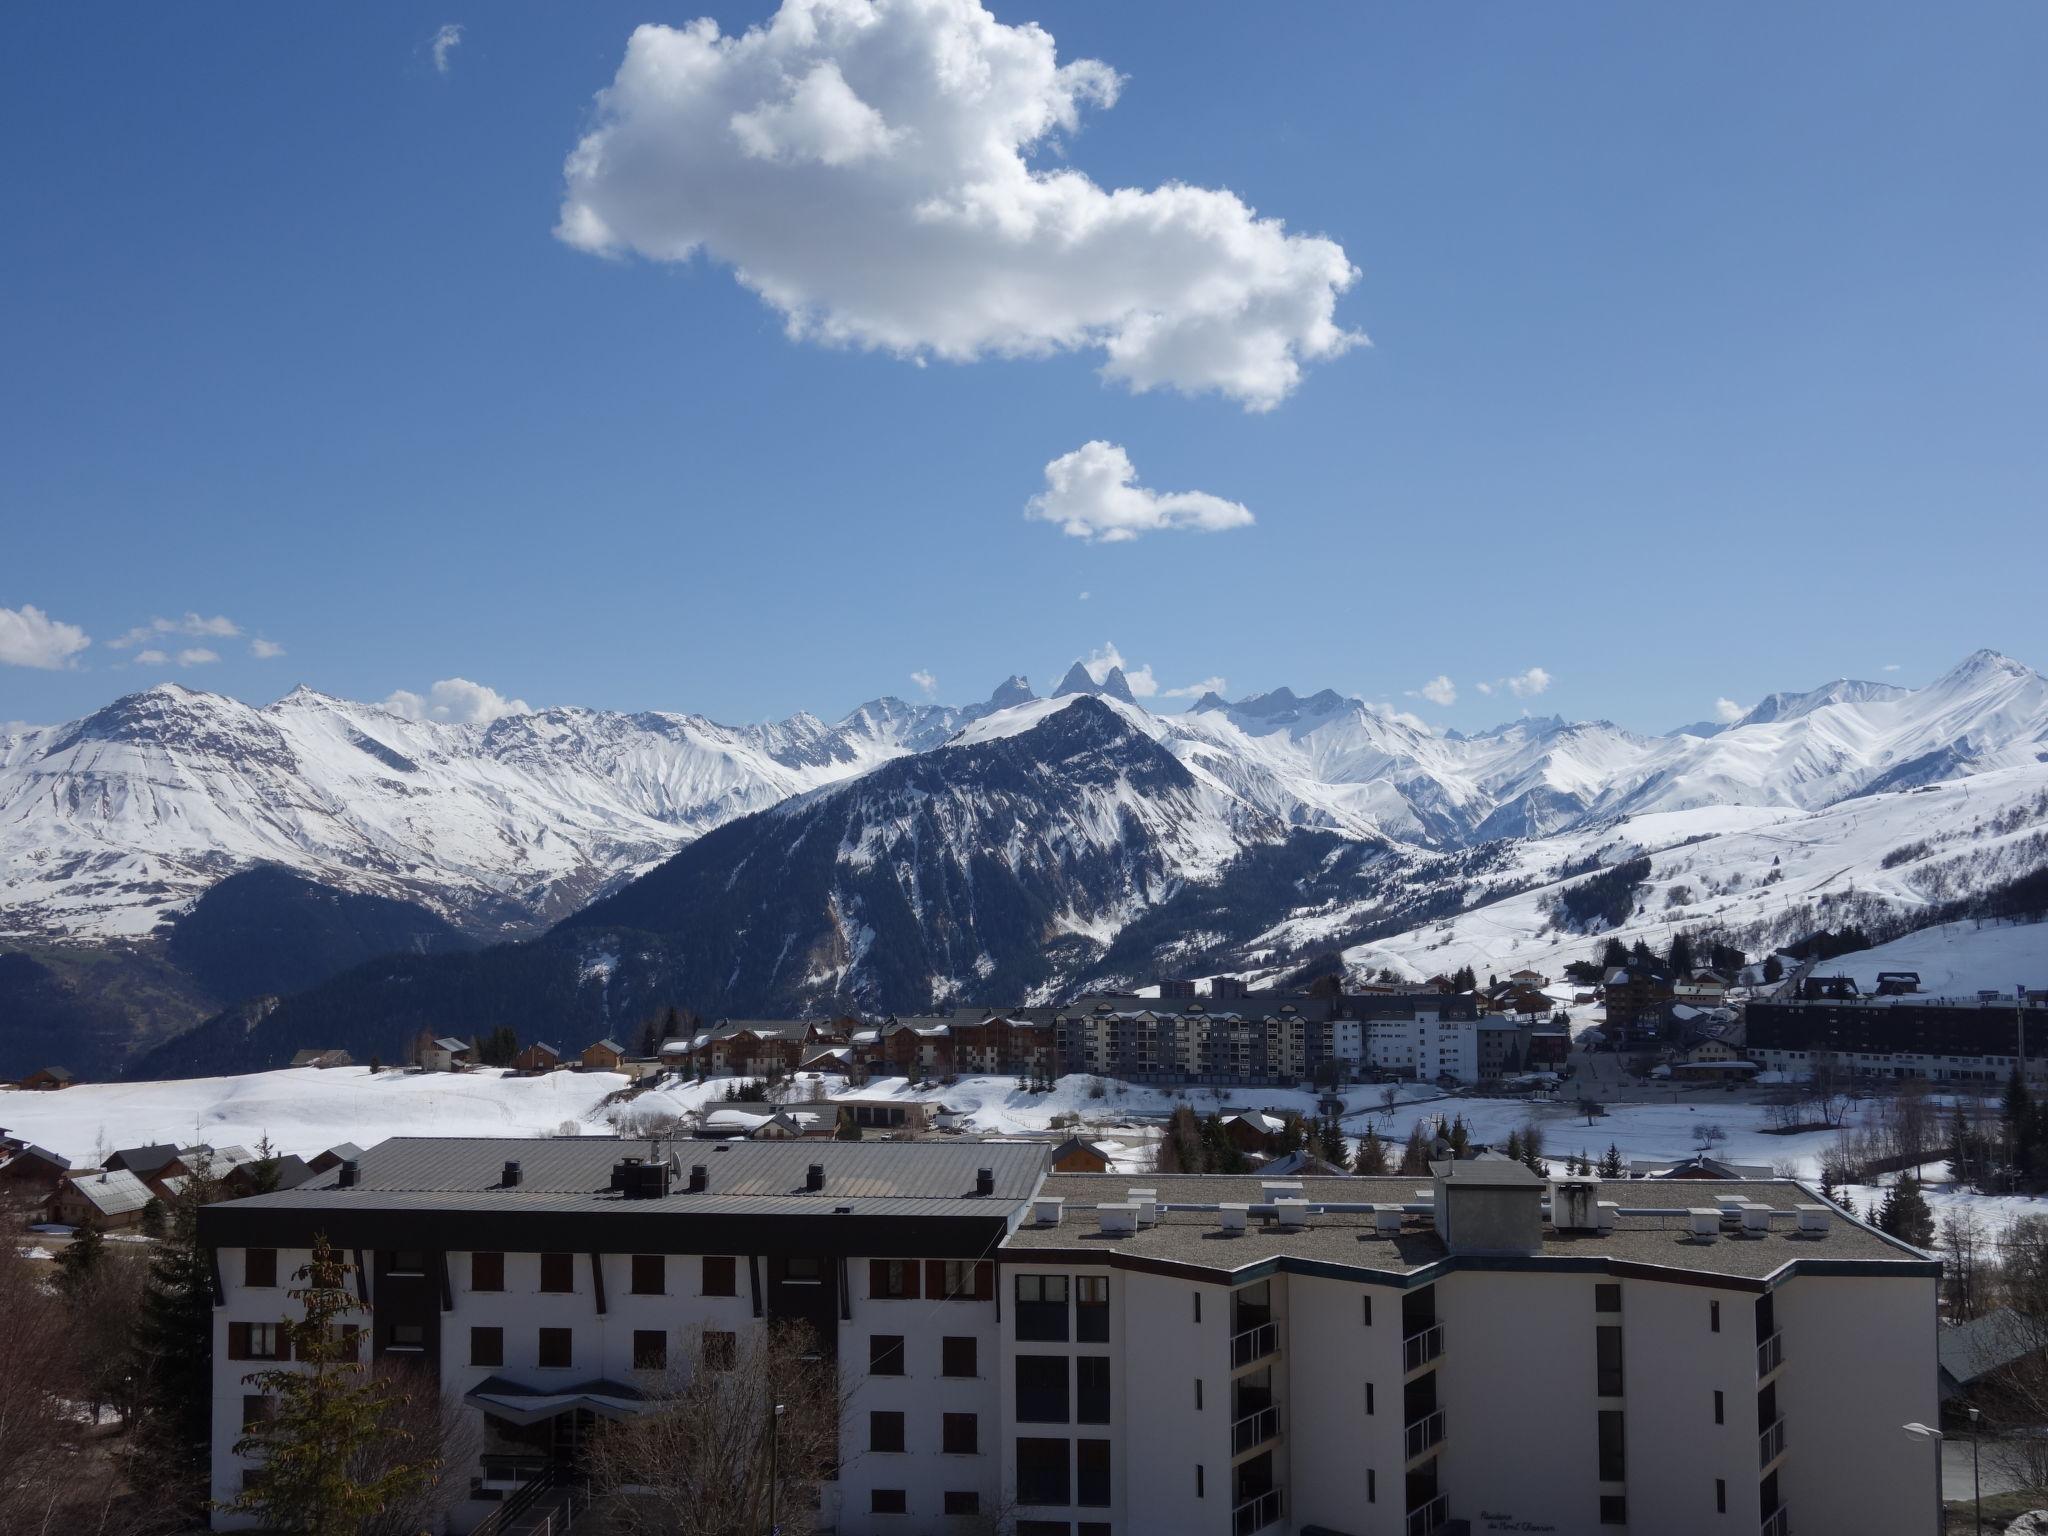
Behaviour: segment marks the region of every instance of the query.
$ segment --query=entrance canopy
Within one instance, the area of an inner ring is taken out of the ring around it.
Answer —
[[[609,1418],[630,1418],[646,1412],[652,1404],[645,1394],[631,1385],[599,1379],[556,1390],[539,1389],[493,1375],[465,1394],[464,1402],[517,1425],[533,1425],[570,1412],[585,1412]]]

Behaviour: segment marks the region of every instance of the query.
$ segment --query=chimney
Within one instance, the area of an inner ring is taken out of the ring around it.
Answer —
[[[805,1185],[806,1192],[821,1192],[825,1186],[825,1165],[816,1163],[808,1164]]]
[[[518,1187],[522,1180],[522,1167],[520,1162],[515,1160],[507,1160],[503,1166],[501,1183],[503,1187],[509,1188]]]
[[[359,1165],[355,1159],[347,1159],[340,1164],[336,1188],[352,1188],[357,1186],[359,1175]]]
[[[708,1189],[708,1166],[699,1164],[691,1167],[687,1191],[700,1194]]]
[[[1129,1202],[1101,1204],[1097,1207],[1101,1232],[1110,1235],[1126,1235],[1135,1233],[1137,1226],[1137,1208]]]
[[[993,1169],[988,1167],[977,1168],[975,1188],[975,1193],[980,1196],[990,1196],[994,1194],[995,1182]]]
[[[1691,1232],[1695,1242],[1708,1243],[1715,1241],[1720,1229],[1722,1214],[1719,1208],[1690,1208],[1689,1215]]]
[[[1813,1237],[1824,1237],[1830,1229],[1831,1208],[1823,1204],[1803,1203],[1796,1207],[1798,1232]]]

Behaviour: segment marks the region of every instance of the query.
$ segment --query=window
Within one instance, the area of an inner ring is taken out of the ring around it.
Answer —
[[[735,1368],[737,1353],[737,1335],[727,1331],[707,1331],[702,1334],[701,1347],[702,1362],[705,1368],[714,1371],[727,1371]]]
[[[796,1256],[786,1259],[784,1266],[784,1282],[794,1284],[819,1284],[823,1279],[823,1261],[815,1256]]]
[[[979,1453],[978,1432],[978,1415],[974,1413],[944,1413],[942,1417],[942,1449],[945,1454],[972,1455]]]
[[[1195,1479],[1196,1497],[1205,1498],[1205,1467],[1201,1464],[1195,1464]]]
[[[1364,1294],[1362,1298],[1363,1322],[1364,1326],[1371,1326],[1373,1321],[1372,1312],[1372,1303],[1373,1299],[1370,1294]]]
[[[1622,1310],[1621,1301],[1621,1288],[1618,1283],[1601,1283],[1595,1285],[1595,1303],[1597,1312],[1608,1313],[1618,1313]]]
[[[499,1327],[471,1327],[469,1365],[483,1367],[499,1367],[504,1364],[503,1341],[503,1329]]]
[[[419,1250],[397,1250],[388,1255],[387,1275],[424,1275],[426,1268],[426,1254]]]
[[[668,1338],[666,1330],[634,1330],[632,1336],[632,1350],[633,1368],[637,1370],[665,1370],[667,1365],[667,1348]]]
[[[971,1336],[945,1336],[942,1341],[942,1375],[949,1377],[978,1377],[978,1350],[976,1337]]]
[[[1724,1409],[1725,1407],[1723,1391],[1717,1389],[1713,1393],[1713,1416],[1715,1425],[1721,1425],[1725,1423]]]
[[[1016,1277],[1015,1337],[1020,1340],[1047,1342],[1065,1342],[1069,1336],[1068,1313],[1069,1278],[1063,1275],[1022,1274]]]
[[[1082,1356],[1075,1360],[1076,1386],[1076,1421],[1085,1424],[1106,1424],[1110,1422],[1110,1395],[1111,1363],[1107,1356]]]
[[[1065,1506],[1070,1503],[1070,1441],[1064,1439],[1020,1438],[1016,1442],[1016,1494],[1019,1504]]]
[[[538,1332],[537,1366],[544,1368],[568,1368],[572,1362],[572,1330],[565,1328],[540,1328]]]
[[[1204,1394],[1203,1379],[1197,1377],[1194,1381],[1194,1406],[1197,1411],[1202,1411],[1204,1404]]]
[[[897,1260],[871,1260],[870,1265],[870,1297],[874,1299],[915,1299],[919,1298],[918,1267],[915,1261]]]
[[[386,1341],[386,1350],[404,1352],[422,1352],[425,1346],[425,1330],[422,1324],[392,1323]]]
[[[1193,1322],[1198,1326],[1202,1320],[1202,1297],[1200,1291],[1195,1291],[1192,1296],[1193,1306]]]
[[[1062,1521],[1036,1520],[1019,1520],[1014,1523],[1015,1536],[1072,1536],[1070,1524]]]
[[[1619,1327],[1603,1326],[1596,1329],[1596,1394],[1606,1397],[1623,1395],[1622,1331]]]
[[[899,1453],[905,1450],[904,1415],[901,1411],[871,1411],[869,1415],[869,1435],[868,1450],[872,1453]]]
[[[1066,1356],[1018,1355],[1016,1359],[1016,1418],[1018,1422],[1037,1423],[1067,1423],[1069,1419],[1069,1362]]]
[[[1376,1470],[1368,1468],[1366,1474],[1366,1502],[1371,1503],[1376,1502]]]
[[[1113,1536],[1112,1527],[1109,1522],[1096,1522],[1084,1521],[1077,1526],[1077,1536]]]
[[[1715,1485],[1716,1513],[1727,1513],[1727,1487],[1725,1479],[1716,1478]]]
[[[870,1492],[870,1512],[877,1514],[907,1514],[907,1492],[902,1489],[886,1489],[876,1488]]]
[[[949,1516],[975,1515],[980,1513],[981,1505],[978,1490],[948,1490],[943,1495],[943,1512]]]
[[[544,1292],[570,1292],[574,1290],[573,1255],[568,1253],[542,1253],[541,1258],[541,1272],[540,1289]]]
[[[502,1292],[504,1288],[504,1254],[500,1252],[473,1252],[470,1256],[470,1289],[475,1292]]]
[[[270,1421],[276,1414],[277,1398],[262,1394],[244,1395],[242,1403],[241,1426],[245,1432]]]
[[[1601,1495],[1599,1501],[1599,1514],[1600,1524],[1627,1524],[1626,1499],[1624,1495]]]
[[[869,1374],[879,1376],[900,1376],[904,1374],[905,1341],[902,1335],[870,1335]]]
[[[254,1288],[272,1288],[276,1287],[277,1251],[273,1248],[250,1248],[245,1251],[244,1286]]]
[[[273,1323],[229,1323],[228,1351],[230,1360],[275,1360],[284,1358],[285,1337],[280,1325]]]
[[[1720,1302],[1716,1300],[1710,1300],[1710,1331],[1718,1333],[1720,1329]]]
[[[636,1255],[631,1258],[631,1293],[641,1295],[662,1295],[666,1293],[666,1258],[662,1255]]]
[[[736,1297],[736,1258],[728,1256],[707,1256],[702,1259],[701,1293],[706,1296]]]
[[[1109,1284],[1107,1276],[1081,1276],[1076,1280],[1076,1339],[1080,1342],[1107,1343],[1109,1336]]]
[[[928,1267],[928,1289],[934,1299],[992,1299],[992,1265],[971,1260],[931,1261]]]
[[[1601,1410],[1598,1414],[1598,1479],[1607,1482],[1623,1481],[1625,1477],[1625,1443],[1623,1414],[1616,1410]]]
[[[1082,1439],[1075,1442],[1076,1470],[1076,1486],[1075,1501],[1079,1506],[1106,1507],[1111,1503],[1111,1469],[1110,1442],[1105,1439]]]

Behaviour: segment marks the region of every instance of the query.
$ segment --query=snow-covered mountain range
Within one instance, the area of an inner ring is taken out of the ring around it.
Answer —
[[[1806,815],[1861,795],[2048,763],[2048,679],[2008,658],[1982,650],[1920,690],[1852,680],[1770,697],[1733,724],[1644,737],[1605,723],[1526,718],[1471,737],[1443,733],[1329,690],[1301,697],[1286,689],[1229,702],[1210,694],[1184,715],[1152,715],[1134,699],[1121,673],[1073,668],[1049,700],[1013,676],[983,704],[962,708],[881,697],[829,724],[809,715],[738,728],[688,714],[552,709],[469,726],[425,721],[301,688],[265,708],[169,684],[123,698],[76,722],[0,735],[0,933],[61,939],[136,937],[159,930],[229,872],[274,862],[332,886],[417,901],[482,937],[529,933],[585,907],[714,829],[769,806],[799,805],[904,756],[931,756],[926,782],[944,779],[951,750],[1027,736],[1082,697],[1092,698],[1186,771],[1172,814],[1133,797],[1088,808],[1015,805],[1016,837],[969,817],[956,827],[958,862],[1081,839],[1113,844],[1123,815],[1149,816],[1164,836],[1146,878],[1101,909],[1068,902],[1056,923],[1103,943],[1181,884],[1214,882],[1244,851],[1310,828],[1364,844],[1446,853],[1506,839],[1562,838],[1629,817],[1730,807]],[[877,832],[845,858],[873,857]]]

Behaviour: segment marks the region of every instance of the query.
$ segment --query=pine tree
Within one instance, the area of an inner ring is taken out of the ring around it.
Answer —
[[[1629,953],[1627,948],[1618,937],[1609,937],[1605,943],[1600,964],[1603,971],[1626,966],[1629,962]]]
[[[1522,1142],[1519,1132],[1511,1130],[1508,1137],[1505,1148],[1505,1154],[1510,1160],[1518,1162],[1523,1160],[1524,1154]]]
[[[1359,1175],[1376,1176],[1389,1173],[1389,1159],[1386,1147],[1375,1129],[1368,1127],[1365,1135],[1359,1141],[1353,1162],[1353,1171]]]
[[[304,1307],[303,1320],[286,1324],[297,1367],[254,1372],[243,1379],[275,1403],[269,1416],[253,1424],[233,1448],[236,1454],[260,1461],[262,1471],[220,1508],[255,1516],[261,1524],[303,1536],[354,1536],[364,1522],[436,1480],[440,1464],[430,1453],[406,1460],[411,1433],[392,1421],[406,1399],[387,1383],[369,1377],[360,1362],[357,1330],[342,1320],[368,1311],[348,1290],[349,1265],[320,1233],[314,1238],[312,1263],[294,1276],[301,1283],[287,1293]],[[390,1458],[383,1471],[366,1477],[359,1467],[373,1446]]]
[[[852,1142],[864,1139],[863,1129],[850,1108],[842,1107],[839,1112],[836,1139],[840,1141]]]
[[[1405,1176],[1428,1175],[1431,1149],[1420,1121],[1413,1125],[1404,1147],[1398,1169],[1399,1174]]]
[[[208,1161],[201,1157],[169,1204],[166,1236],[152,1254],[136,1330],[134,1374],[142,1411],[132,1445],[135,1486],[150,1486],[187,1525],[201,1525],[210,1481],[210,1428],[213,1364],[212,1254],[199,1240],[197,1212],[221,1194]]]
[[[1934,1241],[1934,1221],[1917,1179],[1909,1173],[1902,1176],[1889,1190],[1877,1224],[1884,1231],[1916,1247],[1929,1248]]]
[[[1603,1155],[1599,1167],[1599,1173],[1602,1178],[1619,1178],[1623,1176],[1624,1166],[1617,1144],[1611,1143],[1609,1147]]]
[[[73,1239],[56,1257],[56,1287],[69,1305],[79,1305],[89,1296],[93,1283],[107,1259],[104,1236],[97,1221],[89,1216],[76,1230]]]
[[[1454,1158],[1462,1158],[1468,1154],[1470,1143],[1470,1135],[1461,1114],[1454,1117],[1446,1138]]]
[[[1682,931],[1675,931],[1670,946],[1668,964],[1675,977],[1683,978],[1689,977],[1694,969],[1694,955],[1690,938]]]
[[[249,1165],[249,1175],[252,1185],[252,1193],[259,1194],[274,1192],[278,1188],[280,1176],[279,1160],[273,1145],[266,1134],[258,1142],[256,1159]]]

